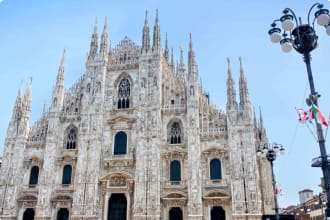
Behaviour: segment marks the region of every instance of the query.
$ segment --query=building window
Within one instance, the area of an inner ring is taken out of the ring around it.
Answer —
[[[65,165],[63,169],[62,184],[71,184],[72,170],[72,166],[70,165]]]
[[[171,162],[170,167],[170,181],[181,181],[181,165],[179,161],[177,160],[175,160]]]
[[[77,132],[75,128],[71,128],[69,129],[68,130],[68,131],[66,135],[66,149],[76,149],[77,137]]]
[[[182,134],[180,126],[178,122],[175,122],[171,125],[169,134],[170,144],[181,144],[182,138]]]
[[[212,159],[210,162],[210,179],[213,180],[218,180],[222,179],[221,168],[221,163],[219,159]]]
[[[125,132],[121,131],[119,132],[115,135],[114,150],[114,155],[125,154],[126,154],[127,150],[127,136]]]
[[[38,184],[39,168],[38,166],[33,166],[31,169],[29,184],[29,185],[33,185],[33,186]]]
[[[128,79],[126,78],[125,78],[120,81],[118,89],[118,109],[122,109],[129,108],[130,106],[130,83]]]

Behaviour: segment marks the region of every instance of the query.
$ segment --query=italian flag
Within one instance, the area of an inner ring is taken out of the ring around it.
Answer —
[[[312,119],[315,119],[316,123],[320,123],[324,125],[324,126],[328,126],[328,123],[326,119],[322,113],[316,105],[312,102],[310,111],[312,114]]]

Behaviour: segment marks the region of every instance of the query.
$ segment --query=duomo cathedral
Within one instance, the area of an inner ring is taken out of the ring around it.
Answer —
[[[52,91],[50,104],[34,124],[30,124],[32,85],[28,85],[24,92],[19,89],[5,139],[0,176],[0,219],[8,220],[156,220],[260,220],[263,214],[273,214],[274,203],[270,163],[256,157],[256,148],[268,142],[261,115],[257,118],[253,112],[241,58],[239,67],[238,98],[229,58],[228,66],[221,69],[227,76],[227,98],[226,109],[222,110],[213,105],[208,95],[202,88],[191,35],[186,63],[182,47],[178,64],[174,64],[173,55],[169,50],[167,36],[162,43],[159,20],[157,12],[151,38],[147,13],[142,30],[142,42],[136,43],[126,37],[113,48],[109,47],[106,21],[100,34],[96,24],[91,39],[85,72],[69,89],[64,88],[65,70],[65,50],[60,62],[55,84]]]

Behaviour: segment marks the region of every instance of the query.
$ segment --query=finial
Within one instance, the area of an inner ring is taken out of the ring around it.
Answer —
[[[228,56],[227,59],[228,69],[230,69],[230,58]]]
[[[173,48],[171,48],[171,65],[174,66],[174,57]]]
[[[189,44],[189,48],[191,51],[193,46],[192,43],[192,34],[190,31],[189,36],[190,39]]]
[[[43,114],[45,114],[46,110],[46,98],[44,101],[43,110]]]
[[[65,56],[66,50],[64,47],[63,50],[61,62],[61,66],[65,65],[64,64]]]
[[[94,31],[96,34],[97,30],[97,17],[95,17]]]
[[[30,80],[30,85],[32,85],[32,81],[33,79],[31,75]]]
[[[158,22],[158,8],[156,8],[156,22]]]
[[[108,28],[107,27],[107,16],[105,16],[105,18],[104,29]]]
[[[260,114],[259,118],[261,127],[263,127],[263,120],[261,108],[259,105],[259,116]]]
[[[165,42],[165,46],[167,49],[168,45],[168,33],[166,31]]]
[[[184,49],[182,45],[179,46],[180,50],[180,64],[184,65],[182,64],[184,64],[184,60],[183,55]]]
[[[240,68],[240,70],[243,70],[242,62],[242,58],[243,57],[239,56]]]
[[[146,10],[145,23],[146,26],[148,23],[148,10]]]

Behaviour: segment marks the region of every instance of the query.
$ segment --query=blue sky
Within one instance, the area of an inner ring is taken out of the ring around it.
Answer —
[[[1,108],[0,121],[0,152],[2,152],[7,128],[16,96],[22,80],[24,89],[29,77],[33,77],[32,123],[40,117],[44,102],[49,103],[52,87],[56,81],[56,76],[63,48],[66,48],[66,75],[65,84],[68,89],[84,72],[86,57],[96,16],[101,31],[107,15],[109,36],[114,47],[125,35],[141,45],[142,29],[146,9],[149,9],[149,25],[153,31],[156,7],[158,8],[162,37],[168,32],[169,46],[174,48],[175,58],[179,57],[179,46],[188,47],[190,31],[192,34],[200,76],[205,90],[209,91],[212,102],[225,110],[226,100],[226,81],[227,69],[226,58],[230,56],[234,78],[238,86],[239,66],[238,56],[242,56],[245,73],[248,80],[250,99],[257,110],[261,107],[269,141],[284,144],[288,153],[275,161],[275,171],[277,180],[283,188],[283,194],[279,199],[281,208],[299,202],[298,191],[309,188],[316,193],[320,192],[319,184],[322,170],[310,166],[312,158],[319,156],[318,144],[305,125],[298,124],[295,107],[307,107],[303,100],[309,93],[306,70],[301,56],[295,52],[284,54],[278,44],[272,44],[267,33],[273,20],[279,18],[283,9],[290,6],[306,23],[307,12],[314,1],[285,0],[253,1],[160,1],[155,0],[129,1],[96,0],[92,1],[71,0],[43,1],[3,0],[0,4],[0,104]],[[323,27],[316,27],[319,38],[319,46],[312,54],[312,67],[316,89],[322,96],[319,102],[320,108],[327,117],[330,112],[329,72],[328,66],[330,54],[330,40]],[[330,8],[329,1],[321,0],[326,7]]]

